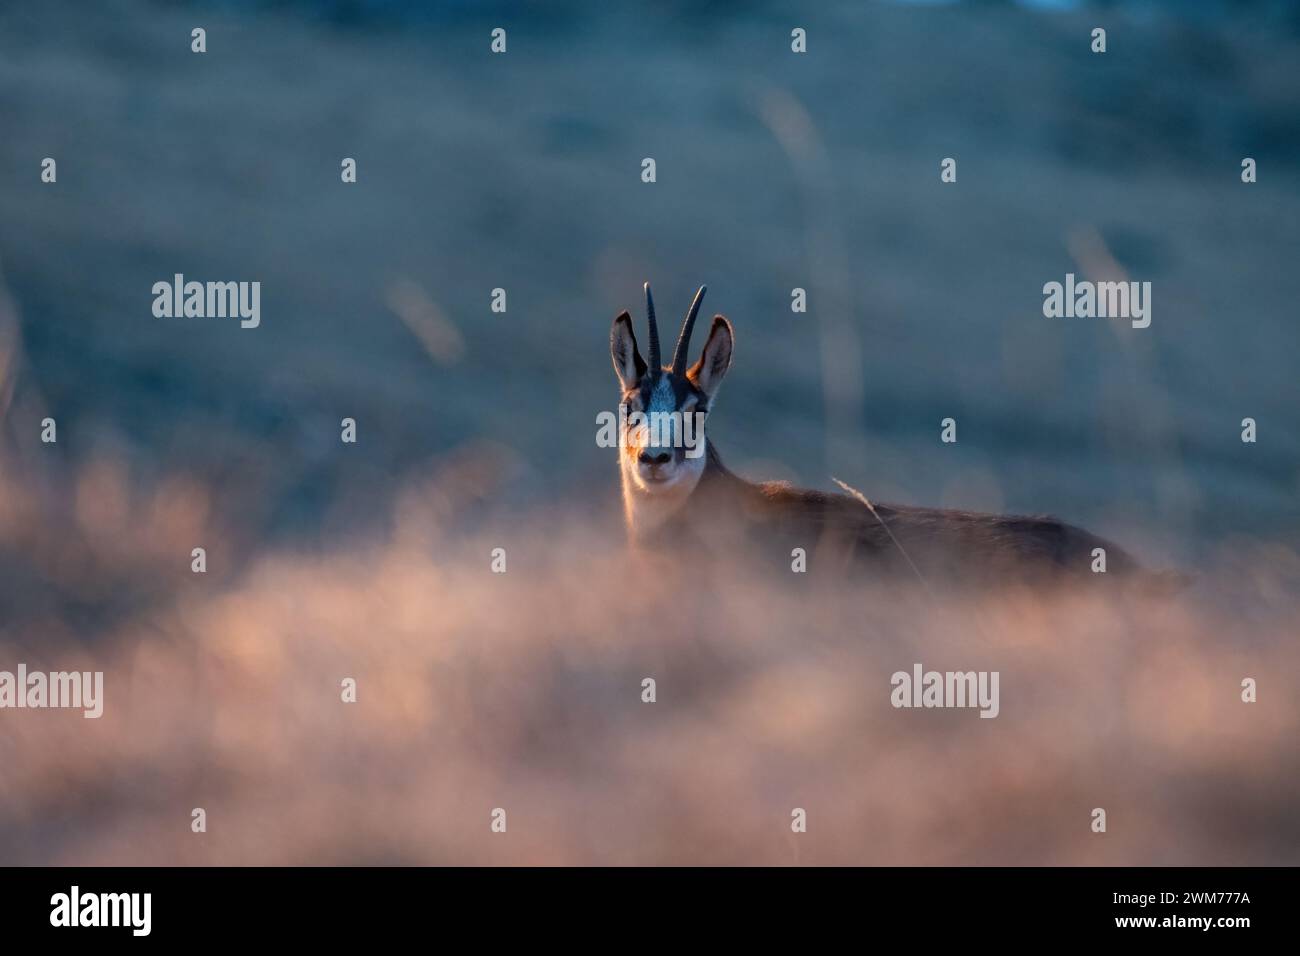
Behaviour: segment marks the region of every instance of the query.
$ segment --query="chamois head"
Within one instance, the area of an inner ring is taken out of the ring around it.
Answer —
[[[732,360],[733,330],[725,316],[715,316],[701,356],[693,365],[687,366],[691,334],[706,287],[700,287],[684,320],[670,365],[663,366],[653,300],[648,282],[645,286],[649,353],[644,360],[638,347],[630,314],[626,310],[615,318],[611,332],[611,355],[629,420],[643,415],[646,427],[626,427],[619,453],[626,489],[640,494],[663,496],[687,495],[701,476],[705,462],[703,423]]]

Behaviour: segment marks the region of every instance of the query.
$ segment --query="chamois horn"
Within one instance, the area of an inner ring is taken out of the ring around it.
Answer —
[[[685,375],[687,367],[690,340],[696,318],[703,298],[707,290],[707,286],[702,285],[697,292],[684,321],[675,350],[672,362],[672,372],[680,376]]]
[[[649,351],[648,364],[652,374],[658,374],[662,369],[660,343],[657,326],[654,304],[649,283],[645,282],[644,286],[646,301],[649,338]]]

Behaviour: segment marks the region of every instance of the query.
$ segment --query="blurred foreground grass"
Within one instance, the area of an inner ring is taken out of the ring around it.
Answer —
[[[77,710],[0,713],[0,862],[31,864],[512,863],[1295,864],[1300,858],[1296,602],[1300,557],[1275,545],[1238,549],[1177,600],[1015,592],[936,601],[883,584],[839,591],[818,588],[815,573],[776,590],[731,568],[648,571],[630,561],[607,525],[550,515],[470,534],[453,528],[464,492],[448,477],[406,489],[387,540],[355,548],[270,552],[223,572],[221,542],[204,523],[204,488],[180,481],[134,501],[104,464],[79,480],[75,517],[56,537],[40,526],[34,497],[8,479],[0,490],[0,560],[28,566],[28,587],[4,586],[0,667],[106,670],[104,717],[86,721]],[[939,670],[1000,670],[1001,716],[986,721],[973,710],[893,710],[888,677],[917,663]],[[209,540],[210,575],[188,572],[188,546]],[[1089,812],[1106,807],[1110,831],[1092,835]],[[790,834],[792,808],[808,810],[808,834]],[[1258,679],[1259,703],[1240,702],[1240,680]],[[508,834],[488,831],[492,808],[507,809]],[[508,572],[491,574],[489,551],[506,547]],[[190,833],[190,810],[207,810],[208,833]],[[641,703],[641,679],[656,678],[658,702]],[[341,702],[340,681],[357,679],[358,702]]]

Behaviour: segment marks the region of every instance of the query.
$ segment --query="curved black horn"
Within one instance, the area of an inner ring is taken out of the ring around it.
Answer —
[[[696,294],[685,319],[675,350],[672,365],[672,372],[677,375],[685,375],[687,366],[690,340],[696,318],[703,298],[707,290],[707,286],[702,285]]]
[[[652,373],[656,375],[662,370],[661,352],[654,305],[650,287],[647,281],[644,286],[646,301],[649,336],[649,349],[648,366]]]

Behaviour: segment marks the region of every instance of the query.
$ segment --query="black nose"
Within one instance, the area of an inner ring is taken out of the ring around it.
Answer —
[[[655,453],[643,450],[639,454],[639,461],[644,464],[662,465],[668,463],[671,458],[671,453],[666,451]]]

